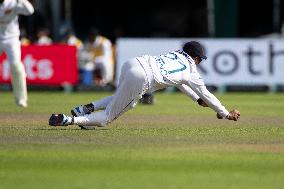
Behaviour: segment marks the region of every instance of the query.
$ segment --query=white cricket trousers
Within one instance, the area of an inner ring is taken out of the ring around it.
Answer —
[[[7,59],[9,63],[11,72],[11,76],[13,91],[15,98],[17,104],[26,104],[27,102],[27,96],[26,75],[24,67],[24,66],[21,61],[21,46],[20,42],[18,38],[12,38],[10,39],[0,40],[0,53],[5,52],[7,56]]]
[[[131,59],[125,63],[122,67],[121,74],[120,73],[119,83],[114,95],[104,98],[92,104],[105,104],[106,106],[105,110],[86,115],[84,116],[74,117],[74,124],[80,125],[91,126],[105,126],[109,123],[116,119],[120,116],[125,112],[134,107],[142,96],[148,89],[148,83],[146,74],[144,70],[137,59]]]

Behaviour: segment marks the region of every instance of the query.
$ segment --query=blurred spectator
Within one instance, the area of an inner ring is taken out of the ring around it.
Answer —
[[[93,55],[93,61],[95,65],[94,68],[94,74],[95,84],[98,86],[104,86],[113,82],[114,72],[114,61],[112,44],[110,40],[104,36],[102,36],[96,28],[93,28],[89,31],[88,36],[87,47]]]
[[[79,50],[83,49],[83,42],[78,38],[76,36],[73,32],[68,32],[67,36],[66,37],[66,44],[71,45],[77,46],[75,47]]]
[[[63,38],[62,43],[70,45],[77,46],[75,47],[79,50],[82,50],[83,48],[83,44],[82,40],[78,38],[73,30],[69,28],[66,29],[66,30],[62,32],[63,34],[62,33]]]
[[[75,34],[71,29],[67,29],[67,30],[63,32],[66,33],[62,35],[65,35],[62,43],[74,46],[77,48],[78,65],[79,69],[79,82],[84,85],[91,85],[92,83],[92,73],[94,69],[93,58],[93,57],[92,53],[91,53],[86,50],[85,49],[82,40],[78,38]]]
[[[23,28],[21,28],[20,31],[20,41],[22,46],[27,46],[31,44],[33,42],[28,38],[26,30]]]
[[[81,51],[80,49],[79,58],[79,62],[80,80],[80,84],[81,84],[85,86],[91,86],[93,83],[93,74],[95,67],[93,60],[94,54],[93,56],[93,52],[88,50],[88,49],[84,47]]]
[[[52,44],[53,41],[52,40],[50,36],[49,30],[47,29],[40,29],[37,33],[37,39],[36,44],[41,45],[48,45]]]

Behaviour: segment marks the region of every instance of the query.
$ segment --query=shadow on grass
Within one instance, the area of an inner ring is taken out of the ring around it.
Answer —
[[[73,131],[105,131],[110,129],[105,128],[95,129],[91,129],[87,130],[89,129],[74,128],[46,128],[48,129],[41,128],[37,128],[32,130],[48,131],[59,131],[57,130],[62,131],[66,131],[64,130],[68,131],[72,130]]]

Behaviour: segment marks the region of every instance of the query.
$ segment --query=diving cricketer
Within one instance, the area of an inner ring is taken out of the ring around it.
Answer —
[[[217,113],[218,117],[236,121],[240,118],[240,112],[237,110],[228,111],[214,95],[208,91],[201,77],[197,70],[196,65],[200,64],[203,59],[207,59],[204,48],[198,41],[191,41],[184,44],[181,50],[174,51],[164,54],[155,56],[145,55],[131,59],[124,64],[122,68],[118,86],[115,93],[111,96],[102,99],[85,105],[81,105],[71,110],[73,117],[62,114],[52,114],[49,120],[49,125],[54,126],[65,126],[74,124],[78,125],[83,129],[93,129],[97,126],[102,127],[107,125],[116,119],[124,113],[135,106],[140,98],[147,92],[151,92],[171,86],[173,86],[178,88],[201,106],[205,107],[209,107]]]

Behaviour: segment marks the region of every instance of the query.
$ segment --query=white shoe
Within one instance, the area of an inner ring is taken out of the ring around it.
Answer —
[[[81,105],[77,107],[76,107],[71,110],[71,113],[74,117],[83,116],[87,114],[90,114],[91,112],[85,105]],[[93,130],[96,128],[93,126],[88,126],[78,125],[81,129],[86,130]]]
[[[16,102],[17,106],[25,108],[28,106],[26,101],[22,100]]]

